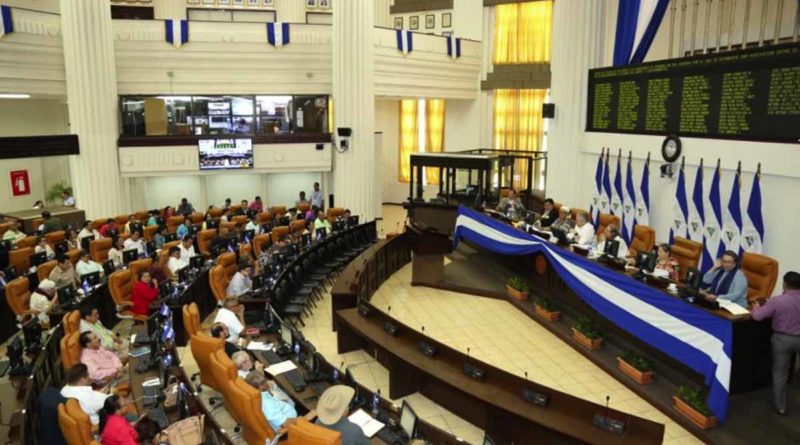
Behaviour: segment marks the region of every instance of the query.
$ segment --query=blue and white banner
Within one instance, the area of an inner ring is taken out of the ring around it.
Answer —
[[[289,23],[277,22],[272,23],[267,23],[267,39],[269,44],[276,47],[281,47],[290,44],[290,28]]]
[[[684,164],[682,161],[679,173],[676,189],[676,194],[675,201],[673,205],[673,213],[670,226],[669,244],[673,244],[675,236],[687,237],[687,225],[688,207],[686,193]]]
[[[705,230],[704,229],[704,206],[703,183],[703,162],[701,158],[700,164],[697,168],[691,200],[688,207],[687,232],[691,240],[703,243]]]
[[[619,0],[613,62],[615,66],[640,63],[644,61],[646,55],[652,43],[669,4],[669,0]]]
[[[751,191],[748,203],[744,225],[742,230],[741,243],[744,251],[748,252],[759,253],[763,253],[764,225],[762,211],[762,204],[760,180],[761,180],[760,163],[758,169],[754,177]]]
[[[727,207],[723,210],[722,240],[726,249],[734,252],[738,254],[741,253],[741,246],[740,239],[742,228],[741,201],[740,197],[741,181],[741,168],[739,166],[734,177]]]
[[[613,194],[611,200],[611,213],[618,216],[621,215],[622,211],[623,196],[622,187],[621,150],[618,154],[617,162],[614,180],[614,187]]]
[[[182,45],[187,43],[189,37],[188,20],[176,20],[169,19],[165,21],[165,35],[166,41],[172,44],[176,48],[180,48]]]
[[[649,170],[650,154],[649,152],[643,168],[640,186],[637,190],[636,201],[636,225],[649,225],[649,211],[650,207],[649,192]]]
[[[10,6],[0,5],[0,38],[4,37],[4,36],[13,32],[13,20]]]
[[[700,269],[704,273],[713,267],[714,260],[720,257],[724,251],[724,246],[721,240],[722,210],[720,188],[720,165],[718,160],[714,175],[711,182],[709,195],[706,203],[704,229],[705,227],[705,246]]]
[[[405,55],[410,54],[413,50],[413,35],[412,31],[396,29],[397,44],[398,50]]]
[[[605,156],[603,176],[602,187],[600,198],[600,213],[610,213],[612,192],[611,188],[610,171],[609,163],[610,151],[610,147]]]
[[[447,53],[449,57],[455,60],[461,57],[461,38],[457,38],[451,35],[447,37]]]
[[[486,250],[503,255],[525,255],[540,253],[545,256],[555,271],[573,292],[607,320],[704,376],[706,385],[710,388],[708,407],[722,421],[726,418],[732,353],[732,323],[698,308],[666,293],[588,259],[556,246],[541,238],[526,233],[465,207],[459,207],[454,234],[454,245],[465,239]]]
[[[630,151],[627,165],[623,204],[622,223],[621,234],[629,246],[634,236],[634,230],[636,222],[636,196],[633,179],[632,165],[632,155]]]
[[[593,191],[593,195],[592,202],[590,206],[590,215],[592,224],[596,227],[599,219],[600,207],[600,199],[602,186],[603,168],[603,160],[605,153],[605,147],[603,147],[596,166],[595,179],[595,187]]]

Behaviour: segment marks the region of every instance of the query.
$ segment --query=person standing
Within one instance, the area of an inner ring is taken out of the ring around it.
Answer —
[[[751,314],[752,318],[759,321],[772,317],[772,371],[774,404],[777,414],[786,416],[787,408],[787,383],[790,371],[791,358],[796,354],[800,354],[800,273],[792,271],[785,274],[783,278],[783,294],[771,298],[763,305],[756,301]]]
[[[324,196],[320,189],[320,185],[317,181],[313,185],[313,191],[311,195],[311,202],[312,206],[316,206],[321,209],[324,207]]]

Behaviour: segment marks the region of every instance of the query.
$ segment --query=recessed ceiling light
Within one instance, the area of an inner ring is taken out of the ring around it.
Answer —
[[[14,93],[0,93],[0,99],[27,99],[31,97],[30,94]]]

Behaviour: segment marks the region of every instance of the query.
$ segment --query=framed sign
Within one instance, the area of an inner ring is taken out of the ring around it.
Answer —
[[[441,20],[441,24],[442,28],[450,28],[452,25],[452,14],[450,13],[443,13],[442,16]]]
[[[409,29],[411,30],[415,30],[419,29],[419,16],[410,16],[409,19]]]
[[[435,15],[431,14],[425,16],[425,28],[427,29],[431,29],[435,28]]]
[[[11,171],[10,174],[12,193],[13,196],[22,196],[31,194],[30,187],[29,176],[27,170],[17,170],[15,171]]]
[[[394,18],[394,28],[397,29],[402,29],[403,27],[403,17],[401,16]]]

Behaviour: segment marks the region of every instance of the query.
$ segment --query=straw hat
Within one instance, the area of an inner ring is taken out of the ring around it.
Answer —
[[[56,285],[55,282],[49,279],[44,279],[39,283],[38,288],[49,291],[55,289]]]
[[[336,385],[327,389],[322,395],[319,400],[316,408],[318,417],[321,422],[326,425],[332,425],[339,421],[354,396],[355,392],[353,388],[345,385]]]

